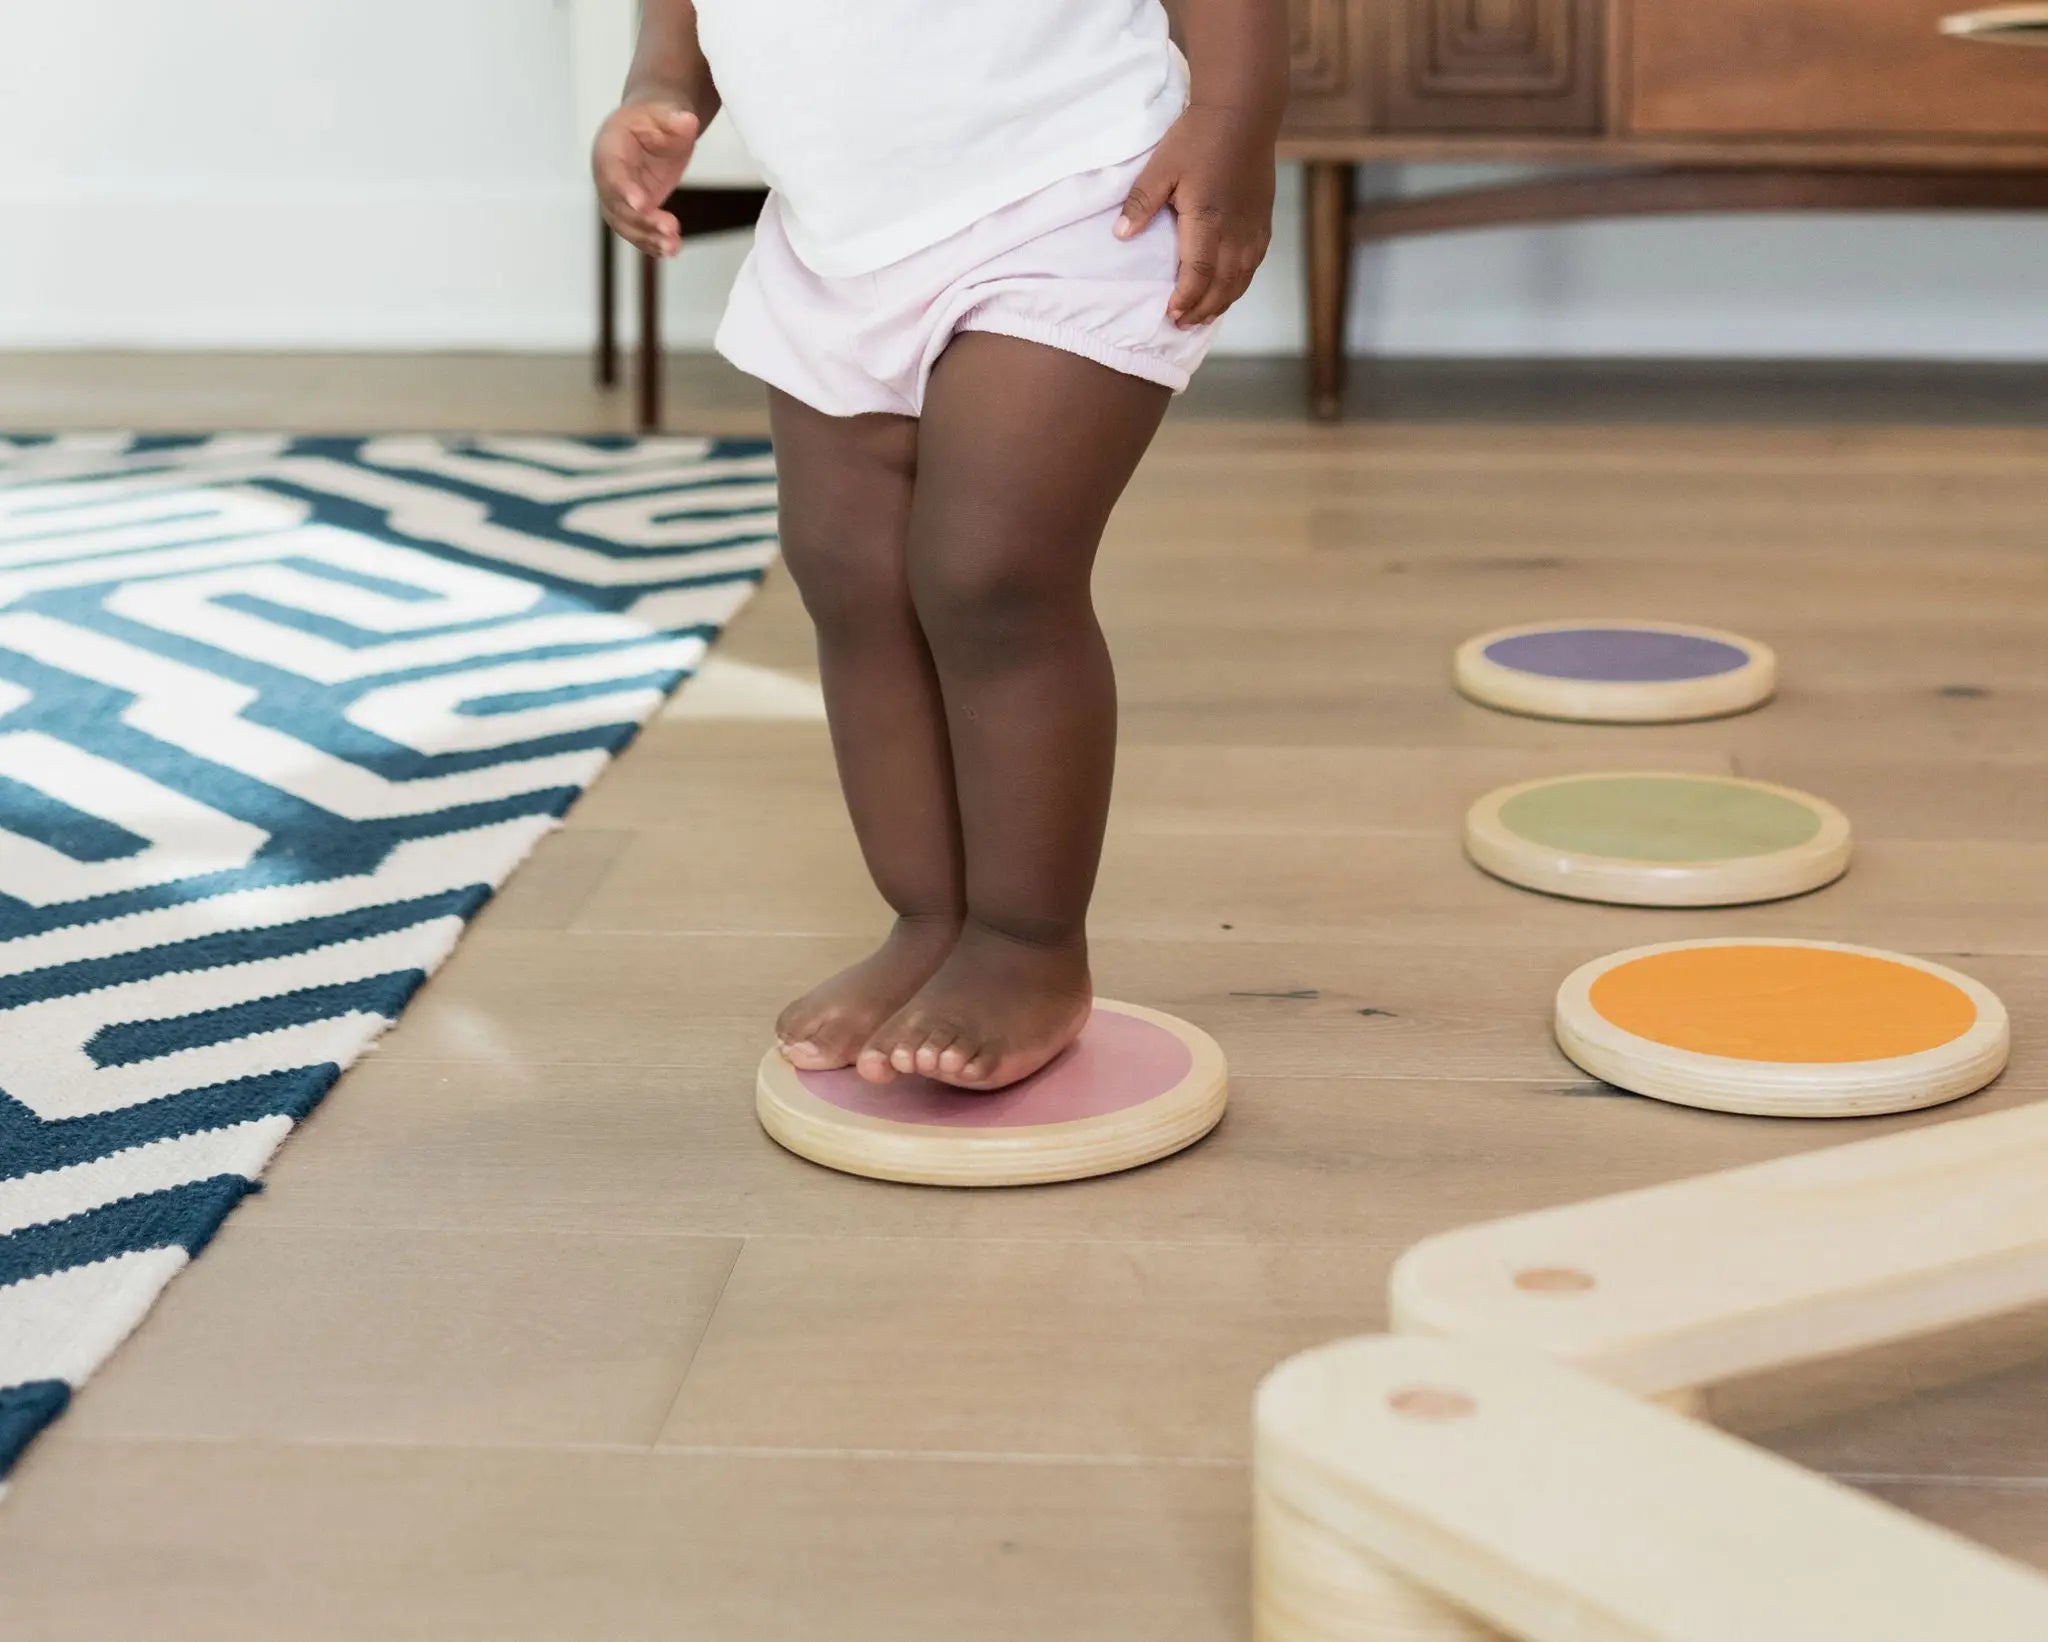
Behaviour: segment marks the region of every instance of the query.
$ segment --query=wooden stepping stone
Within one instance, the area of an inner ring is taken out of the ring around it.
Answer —
[[[1778,663],[1766,645],[1717,629],[1659,622],[1579,620],[1518,626],[1482,635],[1461,645],[1453,662],[1456,687],[1473,701],[1511,713],[1566,720],[1619,723],[1679,722],[1741,713],[1768,701],[1776,687]]]
[[[1490,793],[1473,805],[1466,819],[1466,853],[1486,872],[1522,887],[1578,900],[1660,907],[1722,906],[1765,901],[1806,893],[1833,881],[1847,869],[1851,851],[1850,822],[1833,804],[1792,789],[1744,779],[1676,773],[1619,773],[1563,776],[1519,784]]]
[[[756,1114],[771,1137],[797,1155],[838,1171],[887,1180],[946,1186],[1000,1186],[1045,1183],[1113,1173],[1161,1159],[1198,1141],[1221,1120],[1228,1096],[1223,1052],[1211,1037],[1183,1020],[1139,1006],[1099,999],[1077,1042],[1038,1074],[991,1094],[965,1091],[912,1075],[882,1086],[865,1082],[849,1069],[822,1073],[797,1071],[773,1048],[760,1063]]]
[[[2011,1047],[2007,1012],[1992,991],[1965,975],[1917,958],[1829,942],[1734,937],[1637,948],[1586,964],[1566,979],[1556,999],[1555,1031],[1564,1053],[1588,1073],[1626,1090],[1683,1105],[1737,1113],[1813,1117],[1859,1116],[1910,1110],[1953,1100],[1982,1089],[2004,1069]]]

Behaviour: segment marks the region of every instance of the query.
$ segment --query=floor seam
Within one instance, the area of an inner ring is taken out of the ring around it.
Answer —
[[[584,1441],[457,1441],[387,1437],[167,1434],[91,1434],[70,1437],[72,1444],[91,1447],[267,1448],[455,1453],[524,1453],[672,1458],[717,1458],[810,1461],[909,1461],[942,1464],[988,1464],[1109,1468],[1246,1469],[1250,1459],[1215,1455],[1149,1455],[1143,1454],[798,1446],[699,1443],[678,1444]]]
[[[732,1260],[706,1315],[704,1323],[690,1349],[663,1414],[648,1445],[650,1450],[661,1449],[661,1435],[668,1427],[682,1401],[689,1377],[716,1322],[721,1308],[749,1244],[753,1239],[751,1235],[741,1235]]]
[[[684,1242],[749,1242],[914,1243],[997,1245],[1066,1248],[1089,1247],[1202,1251],[1329,1251],[1402,1252],[1413,1242],[1373,1242],[1351,1233],[1304,1239],[1179,1239],[1144,1236],[1042,1236],[938,1232],[789,1231],[632,1228],[547,1227],[524,1223],[487,1226],[277,1218],[266,1221],[263,1232],[448,1236],[466,1238],[630,1238]],[[723,1286],[713,1308],[725,1298]]]

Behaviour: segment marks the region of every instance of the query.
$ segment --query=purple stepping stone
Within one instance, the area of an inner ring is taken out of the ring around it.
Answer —
[[[1674,682],[1734,673],[1752,660],[1749,653],[1736,645],[1695,635],[1625,627],[1582,627],[1513,635],[1486,647],[1484,657],[1500,666],[1535,675],[1561,679],[1624,683]]]

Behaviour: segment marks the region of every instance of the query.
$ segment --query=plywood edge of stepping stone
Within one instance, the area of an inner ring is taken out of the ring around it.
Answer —
[[[1099,1000],[1078,1042],[1043,1071],[1007,1089],[986,1093],[956,1090],[915,1076],[880,1086],[864,1084],[851,1072],[799,1073],[773,1048],[762,1058],[757,1079],[757,1116],[770,1137],[798,1156],[842,1172],[898,1182],[965,1187],[1039,1184],[1118,1172],[1163,1158],[1198,1141],[1221,1119],[1227,1100],[1227,1069],[1216,1040],[1184,1020],[1143,1006]]]
[[[1372,1591],[1383,1568],[1446,1600],[1446,1618],[1464,1614],[1526,1642],[1810,1642],[1835,1637],[1884,1642],[1967,1636],[1973,1642],[2035,1642],[2048,1633],[2048,1581],[1973,1544],[1710,1428],[1667,1412],[1544,1357],[1445,1339],[1371,1337],[1337,1343],[1294,1357],[1270,1374],[1256,1395],[1254,1465],[1262,1535],[1254,1590],[1255,1634],[1265,1642],[1326,1642],[1404,1632],[1341,1621],[1348,1549]],[[1312,1530],[1316,1542],[1297,1555],[1285,1537]]]
[[[1737,1378],[1964,1325],[2048,1302],[2048,1102],[1941,1124],[1454,1230],[1416,1244],[1395,1263],[1388,1288],[1395,1329],[1524,1348],[1576,1365],[1638,1396],[1671,1397]]]
[[[1976,1092],[1998,1076],[2010,1055],[2010,1024],[2000,999],[1975,979],[1922,959],[1840,943],[1770,938],[1725,937],[1636,948],[1590,962],[1565,979],[1555,1002],[1555,1033],[1562,1051],[1586,1072],[1626,1090],[1683,1105],[1737,1114],[1843,1118],[1931,1107]]]
[[[1521,887],[1577,900],[1660,907],[1726,906],[1774,900],[1810,892],[1838,879],[1849,865],[1852,832],[1847,817],[1831,803],[1790,788],[1741,778],[1668,771],[1620,771],[1549,777],[1500,788],[1475,802],[1466,816],[1465,846],[1471,860],[1489,874]]]
[[[1765,644],[1721,629],[1660,621],[1589,618],[1528,624],[1485,633],[1463,643],[1454,654],[1453,677],[1458,691],[1482,705],[1527,716],[1585,722],[1628,723],[1684,722],[1743,713],[1768,701],[1777,689],[1778,665],[1774,652]]]

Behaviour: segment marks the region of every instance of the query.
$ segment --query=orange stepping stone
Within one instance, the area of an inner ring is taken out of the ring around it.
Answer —
[[[1898,954],[1817,941],[1726,938],[1639,948],[1588,963],[1565,980],[1556,1002],[1556,1033],[1563,1051],[1581,1068],[1623,1089],[1680,1104],[1732,1112],[1813,1117],[1870,1115],[1932,1106],[1976,1092],[2000,1074],[2010,1054],[2009,1022],[2001,1001],[1983,984],[1945,967]]]

